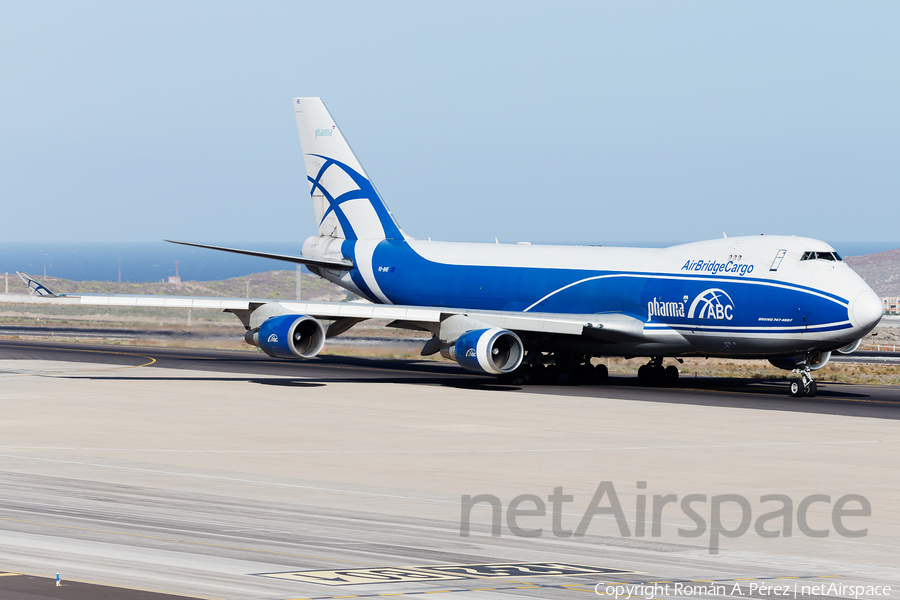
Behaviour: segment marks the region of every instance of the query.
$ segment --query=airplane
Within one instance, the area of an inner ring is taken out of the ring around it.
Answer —
[[[245,341],[275,358],[310,359],[323,349],[325,342],[367,319],[389,319],[389,326],[432,333],[421,352],[423,356],[439,354],[472,372],[499,376],[501,381],[519,384],[556,381],[604,383],[609,375],[606,365],[590,363],[593,357],[646,357],[649,361],[637,371],[642,385],[668,385],[679,379],[676,365],[663,366],[666,358],[682,362],[683,356],[766,360],[797,375],[790,383],[790,396],[815,396],[817,387],[811,373],[827,364],[832,352],[851,353],[882,318],[881,298],[823,241],[800,237],[768,235],[716,239],[661,248],[639,248],[443,242],[417,239],[407,234],[399,225],[320,98],[292,98],[318,232],[304,241],[299,257],[171,240],[175,243],[302,264],[313,273],[367,300],[372,304],[254,299],[124,295],[58,294],[88,304],[219,308],[237,315],[246,329]],[[25,273],[18,272],[35,295],[58,296]]]

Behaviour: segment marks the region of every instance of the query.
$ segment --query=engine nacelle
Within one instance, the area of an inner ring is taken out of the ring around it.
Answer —
[[[495,328],[468,331],[460,337],[455,343],[445,345],[441,350],[442,356],[454,360],[462,367],[470,371],[498,375],[511,372],[519,367],[524,357],[524,347],[519,337],[511,331]]]
[[[825,366],[829,361],[831,356],[831,352],[820,352],[812,355],[807,362],[810,370],[818,370]],[[791,358],[785,358],[769,359],[769,362],[776,367],[785,370],[793,370],[798,368],[798,358],[793,357]]]
[[[324,328],[318,320],[312,317],[304,315],[282,315],[269,318],[256,329],[249,331],[245,334],[245,340],[248,344],[256,346],[270,356],[280,358],[313,358],[323,349],[326,335]]]
[[[850,354],[857,350],[861,344],[862,338],[861,338],[847,345],[836,350],[839,354],[846,355]]]

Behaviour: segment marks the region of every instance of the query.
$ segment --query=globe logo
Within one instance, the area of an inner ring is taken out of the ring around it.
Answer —
[[[688,318],[692,318],[712,320],[729,320],[733,319],[734,302],[725,291],[717,288],[713,288],[705,291],[698,295],[691,304],[688,313]]]

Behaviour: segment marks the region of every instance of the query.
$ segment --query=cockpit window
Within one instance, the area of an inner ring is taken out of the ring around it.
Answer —
[[[842,261],[842,259],[837,252],[824,252],[808,251],[804,252],[800,260],[802,261],[813,260]]]

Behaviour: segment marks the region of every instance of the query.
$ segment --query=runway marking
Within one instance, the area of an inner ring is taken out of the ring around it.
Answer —
[[[598,586],[637,585],[648,585],[656,583],[706,583],[710,582],[721,583],[745,581],[764,581],[780,579],[808,579],[842,577],[841,575],[806,575],[802,576],[763,576],[747,578],[699,579],[676,579],[663,582],[657,581],[609,582],[585,583],[547,584],[535,583],[525,586],[508,586],[484,588],[454,588],[438,590],[426,590],[408,591],[393,593],[371,593],[345,596],[320,596],[300,598],[292,598],[288,600],[335,600],[347,598],[366,598],[383,596],[416,595],[439,593],[471,592],[476,591],[481,592],[504,591],[518,589],[560,589],[569,591],[595,593],[602,595],[608,595],[602,591],[594,591]]]
[[[453,579],[481,579],[492,578],[606,575],[612,574],[623,575],[637,574],[637,571],[588,566],[562,562],[534,562],[530,563],[506,563],[447,565],[434,565],[407,567],[381,567],[361,569],[321,570],[266,573],[256,573],[257,576],[307,583],[332,586],[343,586],[363,584],[405,583]],[[533,582],[511,581],[519,585],[516,589],[524,589],[535,587]],[[450,590],[435,590],[422,593],[437,593]]]
[[[112,367],[95,369],[83,369],[71,371],[58,371],[27,373],[4,375],[0,376],[5,378],[35,376],[69,375],[74,373],[97,372],[135,368],[148,366],[158,362],[153,357],[141,354],[126,352],[99,350],[82,349],[53,347],[39,348],[37,349],[63,350],[67,351],[116,355],[125,356],[131,356],[145,359],[149,359],[149,362],[138,365],[129,365]],[[25,346],[12,344],[8,346],[23,348],[35,348],[35,346]]]
[[[84,531],[160,541],[173,542],[192,545],[245,551],[250,552],[298,557],[334,562],[373,566],[373,564],[360,561],[355,561],[311,555],[249,548],[238,546],[193,541],[174,538],[170,538],[100,529],[57,524],[0,517],[0,521],[12,522],[64,529]],[[18,575],[15,573],[10,573],[6,575]]]

